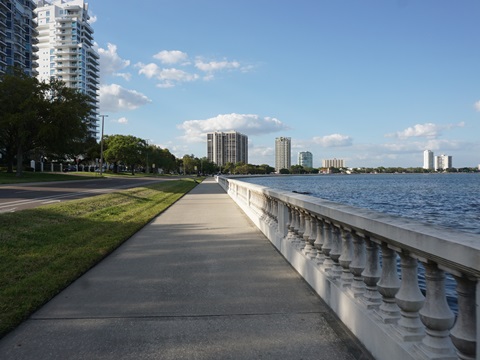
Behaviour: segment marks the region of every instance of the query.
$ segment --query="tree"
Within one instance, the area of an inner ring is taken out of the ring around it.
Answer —
[[[34,148],[37,144],[37,136],[40,124],[39,119],[41,111],[41,105],[42,94],[45,88],[34,78],[28,76],[22,72],[16,71],[12,74],[6,74],[1,77],[0,84],[0,147],[4,149],[5,156],[8,164],[8,171],[13,173],[13,165],[15,157],[17,158],[17,176],[21,176],[23,168],[23,156],[25,152]]]
[[[191,174],[197,171],[198,169],[198,165],[197,165],[199,161],[193,154],[189,155],[185,155],[183,156],[183,160],[184,174]],[[197,170],[194,168],[197,167]]]
[[[86,117],[91,111],[87,96],[79,93],[75,90],[68,88],[60,81],[53,81],[48,84],[39,82],[36,78],[30,77],[19,70],[14,69],[0,76],[0,147],[3,151],[8,165],[8,171],[13,173],[13,165],[16,157],[16,165],[17,177],[22,175],[24,155],[34,149],[41,149],[52,152],[71,152],[80,151],[78,145],[88,137]]]
[[[221,172],[225,174],[233,173],[235,165],[232,163],[230,162],[228,162],[224,164],[223,168],[221,168]]]
[[[158,146],[150,145],[148,154],[150,163],[155,166],[156,169],[161,169],[165,172],[171,172],[176,171],[177,167],[176,160],[175,156],[167,149],[163,149]]]
[[[133,176],[135,173],[135,169],[136,165],[141,164],[143,160],[143,157],[146,146],[146,141],[131,135],[112,135],[104,137],[104,144],[106,148],[104,151],[104,157],[106,161],[114,165],[114,172],[118,172],[118,165],[121,163],[130,167]]]
[[[303,166],[301,165],[292,165],[290,171],[293,174],[304,174],[305,172],[305,170]]]
[[[69,158],[73,158],[86,152],[88,147],[92,147],[92,142],[96,140],[89,133],[90,124],[89,115],[92,109],[89,96],[81,93],[75,89],[67,87],[64,83],[58,80],[51,80],[45,95],[46,106],[42,115],[44,121],[40,129],[39,135],[41,142],[50,151]]]
[[[210,161],[209,161],[207,157],[204,157],[200,159],[200,169],[203,174],[213,174],[217,172],[218,172],[218,167],[214,162]]]

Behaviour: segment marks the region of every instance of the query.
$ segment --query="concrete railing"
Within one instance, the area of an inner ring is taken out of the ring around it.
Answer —
[[[217,177],[217,181],[237,203],[256,225],[333,310],[341,320],[377,359],[476,359],[478,354],[480,327],[478,307],[480,303],[479,279],[480,275],[480,236],[450,230],[372,211],[339,204],[313,197],[264,187],[225,177]],[[447,302],[445,281],[446,275],[454,280],[457,303],[456,314],[451,310]],[[424,271],[424,289],[419,284],[419,270]]]

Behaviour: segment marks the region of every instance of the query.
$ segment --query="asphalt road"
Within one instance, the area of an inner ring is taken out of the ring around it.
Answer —
[[[0,213],[9,212],[13,212],[44,205],[108,193],[123,189],[141,186],[155,182],[168,181],[175,180],[175,178],[165,177],[158,178],[144,177],[136,178],[102,178],[90,180],[81,180],[43,183],[0,185]]]

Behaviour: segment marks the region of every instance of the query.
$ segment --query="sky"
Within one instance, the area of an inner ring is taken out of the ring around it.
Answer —
[[[177,158],[190,153],[200,158],[206,156],[206,132],[235,130],[247,135],[249,140],[249,163],[274,165],[275,137],[290,137],[292,141],[292,164],[298,164],[298,151],[311,151],[314,167],[320,167],[323,159],[344,159],[347,167],[423,167],[423,150],[430,149],[437,155],[452,155],[454,167],[477,167],[480,163],[480,0],[138,0],[126,3],[115,0],[89,0],[89,11],[97,50],[100,55],[100,113],[105,115],[104,134],[133,135],[170,150]]]

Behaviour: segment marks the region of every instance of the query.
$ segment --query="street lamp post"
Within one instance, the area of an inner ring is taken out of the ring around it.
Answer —
[[[100,152],[100,176],[102,176],[103,172],[103,156],[104,132],[104,118],[109,116],[107,115],[99,115],[102,119],[101,139],[101,142],[100,147],[101,145]]]

